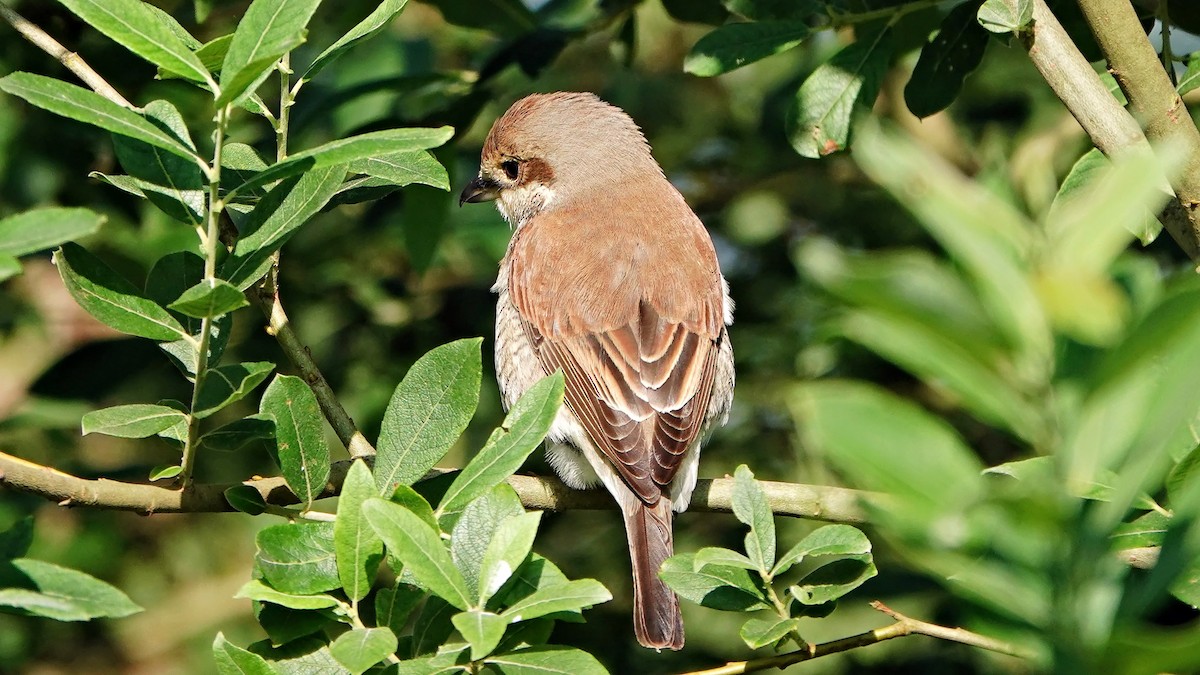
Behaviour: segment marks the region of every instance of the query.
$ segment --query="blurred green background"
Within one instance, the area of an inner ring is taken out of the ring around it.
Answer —
[[[841,42],[835,31],[820,34],[799,48],[721,77],[705,79],[683,73],[682,58],[711,26],[678,18],[724,20],[715,2],[599,0],[537,2],[539,30],[530,34],[506,22],[489,2],[412,3],[383,35],[358,47],[303,90],[293,114],[293,151],[352,133],[397,126],[454,124],[460,133],[436,154],[450,171],[453,193],[415,185],[375,201],[332,208],[307,225],[283,251],[281,286],[284,305],[320,367],[368,438],[375,438],[390,393],[414,360],[430,348],[459,337],[487,336],[481,410],[445,466],[460,465],[499,421],[502,410],[489,366],[494,297],[489,291],[510,232],[493,207],[456,208],[457,190],[477,171],[479,148],[493,120],[525,93],[561,90],[590,90],[628,111],[644,130],[666,172],[711,231],[737,307],[731,334],[737,359],[738,388],[732,416],[705,449],[700,475],[716,478],[747,462],[760,479],[836,485],[839,477],[801,444],[785,396],[797,381],[831,374],[868,379],[946,413],[989,466],[1018,457],[1016,441],[957,412],[913,377],[824,328],[831,303],[806,284],[792,260],[797,244],[818,234],[852,248],[934,247],[920,228],[844,154],[813,161],[797,156],[784,135],[784,112],[798,84]],[[9,491],[0,491],[0,530],[30,511],[38,518],[33,556],[78,568],[115,583],[148,611],[125,620],[72,624],[0,615],[0,673],[200,673],[213,671],[209,647],[217,629],[241,645],[260,637],[247,601],[231,597],[250,575],[254,532],[272,520],[241,515],[135,515],[66,509]],[[79,416],[95,407],[184,397],[187,384],[150,341],[121,337],[89,319],[67,296],[46,255],[0,287],[0,450],[82,476],[142,480],[152,466],[176,461],[176,451],[164,441],[79,436]],[[903,48],[875,108],[996,193],[1035,213],[1045,210],[1065,172],[1090,144],[1017,46],[991,40],[985,60],[950,111],[919,121],[906,111],[901,93],[921,43],[943,15],[934,8],[907,16],[896,29]],[[109,135],[4,97],[0,97],[0,218],[41,204],[85,205],[109,217],[99,233],[83,243],[137,284],[163,254],[195,246],[195,235],[143,201],[87,178],[88,171],[116,172]],[[740,618],[685,603],[688,649],[661,655],[637,647],[631,632],[628,564],[620,521],[611,511],[548,515],[535,548],[573,577],[596,576],[617,599],[587,613],[588,624],[561,626],[555,639],[592,651],[613,673],[672,672],[709,667],[750,654],[735,636]],[[165,97],[202,127],[211,113],[204,94],[179,82],[154,80],[154,71],[53,3],[26,0],[12,6],[82,56],[134,104]],[[876,597],[913,616],[949,625],[972,623],[946,594],[882,546],[876,552],[880,575],[851,595],[829,619],[809,620],[802,630],[812,642],[844,637],[888,623],[865,604]],[[795,671],[890,673],[1023,672],[1018,662],[958,645],[913,637],[798,666]],[[320,8],[293,63],[304,63],[374,8],[368,0],[342,0]],[[677,549],[739,545],[743,531],[729,514],[689,514],[677,520]],[[203,41],[228,33],[249,2],[212,0],[208,19],[197,25],[191,2],[156,1]],[[0,74],[23,70],[74,80],[59,64],[0,24]],[[238,313],[228,359],[285,362],[258,315]],[[276,471],[265,453],[200,456],[197,480],[225,482]],[[1167,272],[1184,264],[1183,254],[1164,236],[1142,253]],[[231,140],[271,147],[270,128],[243,114]],[[783,520],[781,546],[795,542],[816,524]],[[1182,604],[1162,608],[1161,621],[1173,624],[1196,616]],[[250,399],[221,413],[233,419],[254,409]],[[550,473],[540,456],[527,470]]]

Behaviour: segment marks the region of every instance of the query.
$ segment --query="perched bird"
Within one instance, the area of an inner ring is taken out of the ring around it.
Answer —
[[[565,402],[548,435],[547,459],[566,484],[581,489],[603,483],[623,512],[633,570],[635,634],[642,645],[680,650],[685,639],[677,597],[658,576],[661,563],[673,553],[672,512],[685,510],[696,483],[701,436],[712,423],[725,423],[734,388],[733,355],[726,328],[731,322],[733,306],[709,234],[658,165],[641,130],[625,112],[586,92],[531,95],[517,102],[495,122],[483,146],[480,173],[463,191],[459,203],[494,200],[514,231],[493,290],[498,294],[495,355],[500,391],[508,408],[537,380],[560,369],[565,374]]]

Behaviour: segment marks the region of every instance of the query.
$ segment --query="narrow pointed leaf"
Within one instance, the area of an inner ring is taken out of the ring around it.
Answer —
[[[910,111],[918,117],[926,117],[944,109],[952,103],[961,90],[965,79],[981,62],[989,37],[976,18],[977,2],[966,2],[951,9],[943,20],[936,35],[922,47],[918,60],[911,77],[904,90],[905,101]]]
[[[503,636],[508,623],[506,619],[496,614],[480,610],[473,610],[455,615],[452,619],[453,624],[471,646],[471,660],[477,660],[482,659],[494,650]]]
[[[752,577],[750,571],[737,567],[710,565],[699,571],[695,571],[693,554],[678,554],[666,560],[660,572],[660,577],[681,597],[707,607],[729,611],[745,611],[769,607],[769,601],[756,580],[758,575]]]
[[[174,478],[182,472],[182,466],[178,465],[159,465],[152,469],[147,478],[152,482]]]
[[[878,93],[891,56],[892,44],[886,30],[873,37],[866,37],[848,45],[815,70],[800,87],[787,116],[787,133],[793,148],[803,157],[818,158],[847,148],[852,122],[857,114],[870,109]]]
[[[185,30],[164,12],[157,12],[150,6],[139,0],[59,0],[70,10],[105,35],[151,63],[192,80],[205,81],[208,76],[208,71],[197,56],[178,35]]]
[[[584,579],[550,585],[540,588],[504,609],[501,614],[511,623],[525,621],[560,612],[578,611],[612,600],[611,593],[596,579]]]
[[[758,570],[757,564],[745,555],[732,550],[718,547],[706,547],[695,553],[694,561],[694,571],[700,571],[708,565],[727,566],[736,567],[749,570]]]
[[[427,151],[419,150],[390,154],[353,161],[349,165],[350,172],[367,175],[384,180],[393,185],[403,186],[415,183],[423,184],[449,191],[449,179],[445,168]]]
[[[390,495],[396,485],[412,485],[441,459],[469,423],[478,402],[482,369],[480,352],[481,338],[459,340],[433,349],[415,362],[394,392],[384,415],[375,462],[375,480],[381,494]]]
[[[530,512],[505,519],[496,530],[483,556],[479,579],[480,602],[484,603],[507,582],[529,554],[542,516],[540,512]]]
[[[556,645],[530,647],[504,654],[492,655],[484,661],[497,672],[506,675],[605,675],[609,672],[590,654],[579,649]]]
[[[17,72],[0,79],[0,89],[23,99],[36,106],[65,117],[93,125],[111,132],[140,140],[186,158],[194,158],[196,153],[139,114],[87,89],[55,79],[29,73]]]
[[[232,254],[223,264],[220,275],[238,290],[244,290],[255,282],[266,272],[271,256],[283,246],[299,227],[307,222],[326,205],[342,183],[347,169],[341,163],[311,170],[300,176],[283,182],[273,188],[261,199],[241,226],[242,232]]]
[[[247,395],[264,380],[274,368],[275,364],[268,362],[249,362],[222,366],[209,370],[206,375],[197,398],[196,409],[192,413],[200,418],[206,417]],[[277,425],[280,418],[275,417]]]
[[[144,438],[154,435],[180,421],[186,419],[184,413],[166,406],[147,404],[132,404],[117,406],[89,412],[82,417],[82,435],[97,433],[126,438]]]
[[[213,643],[213,656],[218,675],[278,675],[277,671],[262,656],[236,646],[226,640],[223,633],[219,632]]]
[[[391,555],[397,556],[422,585],[460,610],[469,609],[472,605],[464,578],[455,566],[438,533],[419,517],[403,507],[375,497],[363,504],[362,511],[367,520],[384,541]]]
[[[96,319],[119,331],[152,339],[169,341],[189,336],[187,332],[167,310],[139,294],[135,287],[82,247],[69,243],[64,245],[54,254],[54,260],[68,290],[78,303]]]
[[[123,592],[109,584],[85,573],[39,560],[17,558],[7,562],[14,570],[14,576],[23,577],[23,588],[0,588],[0,607],[7,607],[32,615],[63,621],[82,621],[100,617],[123,617],[142,611],[141,607],[131,601]]]
[[[221,92],[216,101],[217,106],[236,101],[250,91],[254,83],[267,73],[282,56],[303,42],[306,25],[319,4],[319,0],[254,0],[247,9],[235,31],[222,65],[220,81]]]
[[[512,475],[545,437],[562,403],[565,382],[560,371],[533,385],[512,408],[499,429],[495,430],[483,448],[458,475],[443,497],[438,508],[439,513],[453,512],[462,508],[470,501]]]
[[[227,313],[249,304],[241,290],[227,282],[219,279],[203,281],[183,292],[175,301],[168,305],[169,308],[195,318],[213,318]]]
[[[282,473],[289,486],[307,509],[324,490],[330,472],[330,451],[325,438],[323,420],[315,395],[302,379],[294,376],[277,375],[263,394],[260,412],[273,417],[276,427],[276,440]]]
[[[795,564],[805,559],[826,556],[853,556],[870,555],[872,548],[871,543],[861,531],[849,525],[836,524],[821,527],[806,536],[781,557],[773,571],[773,575],[782,574]]]
[[[236,510],[251,515],[259,515],[265,512],[266,504],[260,492],[249,485],[235,485],[225,490],[223,495],[227,503]]]
[[[194,226],[201,224],[204,217],[206,180],[197,162],[176,155],[142,141],[119,135],[114,137],[114,149],[121,165],[134,181],[132,186],[165,213],[176,219]],[[191,150],[195,150],[183,117],[175,107],[166,101],[157,100],[145,105],[144,114],[148,120],[182,142]],[[114,177],[105,179],[114,182]],[[120,186],[126,190],[131,186]]]
[[[104,216],[82,208],[44,207],[31,210],[0,220],[0,255],[17,257],[52,248],[94,233],[105,220]]]
[[[807,23],[800,21],[755,21],[757,22],[731,23],[719,27],[701,38],[695,45],[684,61],[684,70],[691,74],[705,77],[718,75],[796,47],[808,37],[811,31]]]
[[[747,646],[753,649],[758,649],[775,643],[782,639],[791,632],[797,630],[799,625],[799,619],[784,619],[776,617],[771,619],[751,619],[745,622],[738,633]]]
[[[452,137],[454,130],[450,127],[435,128],[417,128],[395,129],[372,132],[333,141],[309,150],[299,152],[273,165],[234,188],[231,192],[238,193],[296,174],[334,165],[361,160],[374,156],[428,149],[440,146]]]
[[[345,52],[360,42],[369,39],[387,27],[389,23],[406,5],[407,0],[382,0],[376,8],[365,18],[335,42],[323,51],[312,63],[302,77],[303,80],[311,80],[322,70]]]
[[[511,519],[524,515],[525,511],[514,490],[507,483],[503,483],[468,504],[454,524],[451,533],[451,557],[466,581],[468,589],[474,597],[488,598],[492,592],[482,596],[480,578],[486,555],[503,524]],[[410,506],[411,498],[407,497],[402,502],[395,498],[411,488],[402,486],[393,497],[392,501],[403,504],[432,523],[438,523],[431,510],[427,514],[428,503],[423,500]]]
[[[271,603],[292,609],[311,610],[335,607],[338,605],[338,600],[330,594],[318,594],[306,595],[281,592],[268,586],[259,580],[255,579],[245,583],[233,597],[242,598]]]
[[[420,601],[429,595],[423,590],[413,585],[397,582],[393,588],[381,588],[376,592],[374,605],[377,625],[390,628],[396,634],[401,634],[407,623],[409,617]]]
[[[257,447],[274,438],[274,421],[258,415],[253,415],[229,423],[205,434],[199,440],[200,447],[210,451],[223,452],[237,452],[248,446]]]
[[[339,576],[344,591],[351,600],[358,601],[365,597],[370,589],[383,556],[383,543],[361,513],[361,506],[367,499],[377,496],[374,480],[370,470],[360,458],[353,463],[342,486],[335,525],[335,541]]]

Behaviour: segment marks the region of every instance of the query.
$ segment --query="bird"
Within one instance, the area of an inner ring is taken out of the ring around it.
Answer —
[[[482,148],[479,174],[461,192],[459,204],[494,201],[513,231],[493,289],[497,297],[495,357],[498,384],[506,411],[538,380],[559,370],[564,374],[565,399],[547,435],[547,461],[566,485],[582,490],[602,483],[622,512],[633,573],[634,635],[646,648],[679,650],[685,641],[678,599],[658,574],[663,562],[673,554],[673,516],[687,508],[696,484],[701,441],[709,429],[725,423],[732,403],[735,375],[728,326],[732,324],[733,304],[710,235],[677,189],[667,179],[641,129],[626,112],[587,92],[556,92],[522,97],[494,122]]]

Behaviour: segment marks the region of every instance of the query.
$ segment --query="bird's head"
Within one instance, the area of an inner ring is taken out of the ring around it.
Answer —
[[[512,225],[518,226],[533,216],[550,209],[573,205],[618,187],[625,181],[654,177],[661,179],[662,174],[641,131],[626,113],[589,93],[558,92],[532,95],[519,100],[495,122],[483,146],[479,175],[464,188],[459,204],[496,200],[500,211]]]

